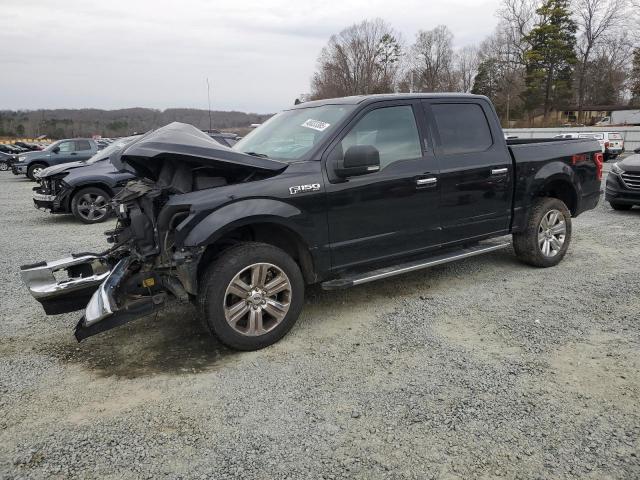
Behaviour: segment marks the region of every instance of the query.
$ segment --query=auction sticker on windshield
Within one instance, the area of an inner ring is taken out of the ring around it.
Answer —
[[[319,131],[323,131],[327,129],[330,125],[331,124],[327,123],[321,121],[310,119],[308,119],[300,126],[313,129]]]

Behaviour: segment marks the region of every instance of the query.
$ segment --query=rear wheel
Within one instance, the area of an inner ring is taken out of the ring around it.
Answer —
[[[615,210],[624,211],[630,210],[632,207],[632,205],[628,204],[623,204],[612,202],[610,202],[611,207]]]
[[[565,255],[571,239],[571,214],[566,205],[559,199],[546,197],[538,199],[532,206],[524,231],[513,235],[513,243],[516,254],[520,260],[528,264],[539,267],[549,267],[557,265]]]
[[[89,187],[79,190],[73,197],[71,203],[71,209],[74,216],[84,223],[88,224],[99,223],[105,221],[111,212],[110,202],[111,197],[108,193],[101,189],[96,187]]]
[[[0,161],[0,171],[6,171],[10,169],[9,165],[6,161],[2,161],[1,163]]]
[[[301,312],[304,296],[304,281],[299,267],[289,255],[280,249],[271,245],[253,242],[246,242],[228,249],[210,266],[201,279],[198,302],[203,319],[211,331],[227,346],[241,350],[257,350],[273,344],[283,337],[293,326]]]
[[[35,182],[36,178],[36,174],[37,175],[43,170],[48,167],[47,166],[41,163],[34,163],[28,167],[27,174],[28,178]]]

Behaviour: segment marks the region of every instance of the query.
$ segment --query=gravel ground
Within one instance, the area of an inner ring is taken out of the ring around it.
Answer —
[[[508,250],[339,292],[309,289],[304,313],[290,334],[278,344],[258,352],[238,353],[227,350],[202,331],[190,308],[176,309],[77,343],[71,335],[78,313],[48,318],[19,281],[18,265],[104,247],[102,233],[109,225],[85,226],[66,216],[50,216],[31,207],[30,183],[6,173],[0,175],[1,255],[0,364],[0,478],[292,478],[538,479],[542,478],[633,479],[640,478],[640,297],[640,209],[616,213],[604,202],[575,221],[573,242],[565,261],[557,267],[543,270],[520,265]]]

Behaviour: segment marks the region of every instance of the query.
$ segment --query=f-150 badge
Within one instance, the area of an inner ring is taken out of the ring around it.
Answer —
[[[294,186],[289,187],[289,191],[291,195],[294,195],[300,193],[316,191],[319,191],[321,187],[319,183],[313,183],[315,184],[310,184]]]

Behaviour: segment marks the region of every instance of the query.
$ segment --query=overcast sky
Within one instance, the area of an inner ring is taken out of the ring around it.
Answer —
[[[93,107],[110,109],[139,106],[163,109],[173,107],[207,108],[206,77],[210,78],[213,109],[269,113],[290,105],[299,93],[307,92],[319,52],[331,34],[365,18],[381,17],[400,32],[406,42],[412,42],[417,31],[445,24],[454,32],[456,46],[476,44],[492,31],[497,22],[494,14],[499,0],[330,0],[313,2],[288,0],[234,0],[230,1],[182,0],[0,0],[2,23],[0,30],[0,109],[74,108]]]

